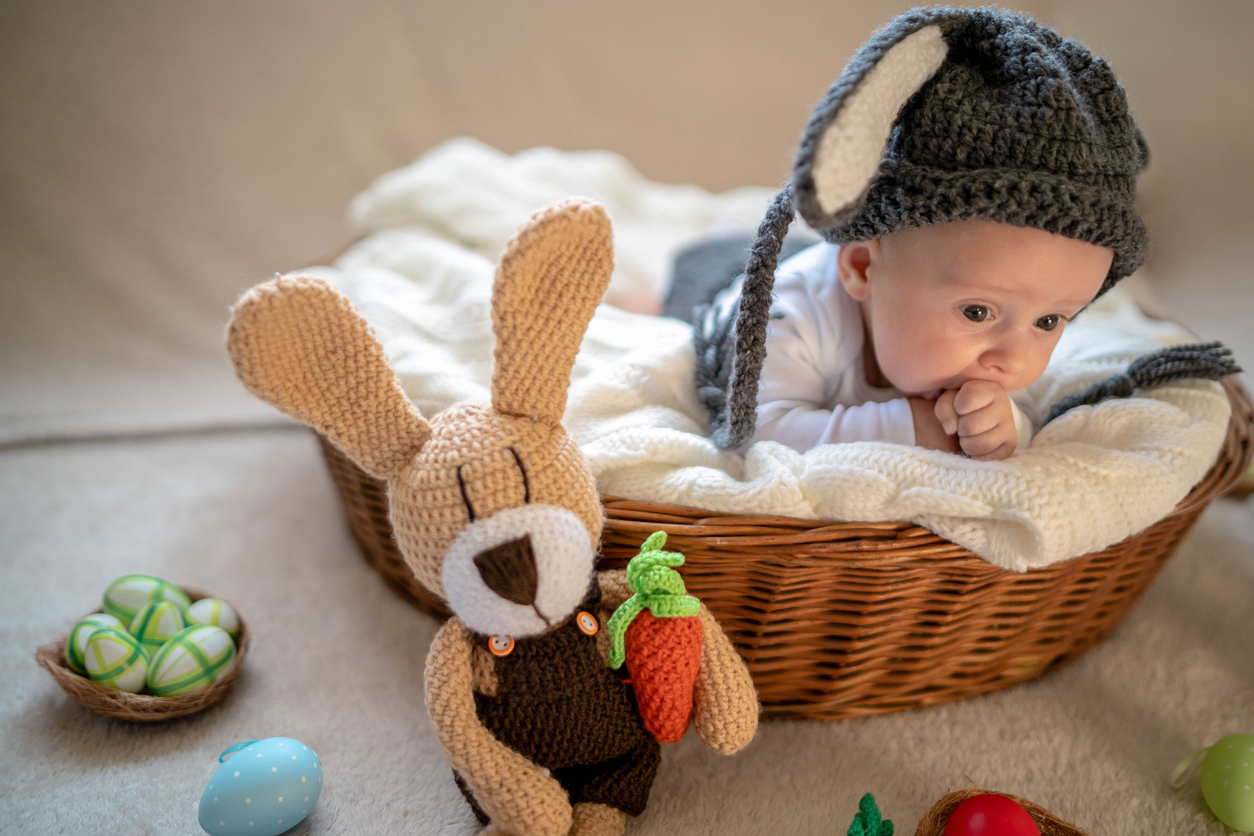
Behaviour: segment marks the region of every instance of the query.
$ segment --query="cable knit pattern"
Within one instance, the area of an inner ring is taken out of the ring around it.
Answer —
[[[906,520],[921,524],[1001,567],[1021,571],[1101,550],[1160,520],[1209,470],[1224,438],[1232,408],[1221,386],[1206,380],[1175,381],[1128,398],[1073,409],[1039,431],[1029,446],[1003,462],[981,462],[922,448],[870,442],[820,446],[801,454],[772,441],[752,445],[743,454],[721,450],[704,433],[704,411],[688,383],[694,361],[690,338],[672,322],[640,323],[640,346],[587,375],[572,387],[566,422],[590,460],[601,491],[618,496],[737,513],[868,522]],[[1182,327],[1147,320],[1118,288],[1097,301],[1066,330],[1045,373],[1028,391],[1037,414],[1045,414],[1051,404],[1125,369],[1142,354],[1192,338]]]
[[[896,445],[866,443],[822,446],[803,455],[771,443],[755,445],[743,454],[722,450],[706,435],[706,412],[693,386],[693,329],[673,319],[640,316],[602,305],[591,322],[576,363],[565,422],[590,462],[600,490],[615,495],[736,513],[869,521],[909,520],[923,524],[999,566],[1021,571],[1100,550],[1154,523],[1167,514],[1212,465],[1226,431],[1231,407],[1220,386],[1208,381],[1183,381],[1068,412],[1036,435],[1031,446],[1003,462],[977,462],[947,454]],[[423,370],[410,363],[401,378],[412,398],[440,408],[476,389],[486,393],[491,374],[476,346],[491,340],[489,320],[477,312],[490,293],[491,273],[468,264],[465,251],[447,244],[420,247],[425,254],[421,270],[405,261],[420,243],[392,229],[365,241],[333,267],[321,271],[364,307],[391,352],[425,358]],[[1037,414],[1044,416],[1053,404],[1120,371],[1145,353],[1197,339],[1180,326],[1144,318],[1128,295],[1117,287],[1094,302],[1066,330],[1045,372],[1029,390]],[[433,320],[464,323],[454,338],[404,324]],[[496,201],[463,199],[464,221],[500,209]],[[656,216],[658,235],[686,211],[681,204],[662,204],[673,212]],[[416,190],[406,198],[418,206],[438,205],[435,196]],[[449,514],[458,514],[455,480],[448,485]],[[448,392],[447,380],[457,380],[465,389]]]

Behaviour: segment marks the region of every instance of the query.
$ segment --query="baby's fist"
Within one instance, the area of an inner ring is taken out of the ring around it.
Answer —
[[[1017,447],[1018,435],[1010,399],[1000,384],[986,380],[969,380],[957,389],[944,391],[935,404],[935,414],[945,431],[950,434],[956,433],[960,448],[972,459],[990,461],[1007,459]]]

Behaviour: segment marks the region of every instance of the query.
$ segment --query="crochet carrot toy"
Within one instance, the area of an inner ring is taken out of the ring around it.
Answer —
[[[682,554],[660,550],[666,540],[666,532],[657,531],[645,540],[638,555],[632,558],[627,567],[627,581],[633,593],[614,613],[607,623],[611,644],[609,661],[612,668],[617,669],[626,661],[637,703],[646,727],[660,743],[680,741],[686,730],[694,707],[694,689],[700,662],[704,629],[698,616],[700,604],[696,598],[687,594],[681,577],[672,567],[684,564]]]

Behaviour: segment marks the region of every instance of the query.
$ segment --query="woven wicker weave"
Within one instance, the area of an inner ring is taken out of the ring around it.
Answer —
[[[35,655],[37,662],[47,670],[71,698],[100,715],[117,719],[141,722],[156,722],[196,713],[221,700],[239,677],[249,641],[248,627],[241,616],[239,632],[235,637],[236,657],[222,676],[209,686],[179,696],[165,697],[129,693],[108,688],[71,669],[65,659],[65,644],[69,636],[68,632],[56,640],[38,648]],[[190,587],[181,587],[193,602],[211,595],[206,592]]]
[[[916,831],[916,836],[943,836],[945,827],[954,810],[963,802],[976,795],[988,793],[990,791],[977,789],[968,789],[950,793],[940,798],[932,807],[920,822]],[[997,793],[1013,800],[1027,810],[1039,828],[1041,836],[1091,836],[1087,832],[1063,821],[1039,805],[1008,793]]]
[[[1022,574],[1003,570],[923,528],[907,523],[840,523],[771,516],[735,516],[672,505],[603,497],[607,516],[599,567],[622,568],[649,534],[660,528],[668,532],[667,546],[683,553],[687,561],[680,570],[690,592],[706,602],[747,663],[766,714],[830,720],[892,712],[970,697],[1029,680],[1073,658],[1101,641],[1119,622],[1157,574],[1208,502],[1234,486],[1250,461],[1254,405],[1232,378],[1223,382],[1234,409],[1228,432],[1214,467],[1175,509],[1156,524],[1102,551]],[[425,611],[446,618],[443,604],[419,585],[396,549],[388,519],[384,484],[365,474],[324,439],[323,449],[361,552],[387,582]]]

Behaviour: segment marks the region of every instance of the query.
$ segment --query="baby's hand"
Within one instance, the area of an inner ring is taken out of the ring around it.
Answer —
[[[956,434],[961,449],[972,459],[990,461],[1007,459],[1017,447],[1018,437],[1010,398],[1000,384],[984,380],[969,380],[956,390],[946,390],[936,401],[935,414],[947,434]]]

